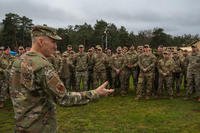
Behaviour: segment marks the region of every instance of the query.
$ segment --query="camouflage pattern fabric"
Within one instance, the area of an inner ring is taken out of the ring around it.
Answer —
[[[75,92],[68,92],[63,84],[54,68],[43,55],[35,52],[29,52],[20,57],[20,59],[15,61],[12,67],[10,75],[10,94],[15,114],[16,125],[15,132],[28,132],[37,133],[41,132],[46,133],[55,133],[57,129],[56,122],[55,113],[56,108],[55,103],[57,103],[63,106],[68,106],[84,104],[88,103],[90,101],[99,97],[95,91]]]

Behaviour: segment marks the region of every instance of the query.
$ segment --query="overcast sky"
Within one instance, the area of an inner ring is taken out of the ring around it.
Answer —
[[[138,31],[152,29],[156,27],[164,28],[167,33],[175,35],[190,34],[200,34],[200,0],[0,0],[0,22],[5,18],[5,14],[10,12],[15,13],[21,16],[25,16],[32,19],[34,24],[46,24],[50,26],[57,27],[66,27],[69,25],[83,24],[85,22],[94,25],[96,21],[102,19],[109,23],[114,23],[118,27],[125,26],[129,32],[132,31],[136,34]]]

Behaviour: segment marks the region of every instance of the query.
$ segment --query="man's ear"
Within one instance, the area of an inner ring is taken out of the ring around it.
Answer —
[[[40,37],[38,39],[38,43],[40,47],[43,47],[45,44],[44,39]]]

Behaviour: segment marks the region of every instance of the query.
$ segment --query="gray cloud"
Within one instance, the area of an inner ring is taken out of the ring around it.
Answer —
[[[141,1],[133,0],[108,0],[110,1],[104,0],[99,1],[95,0],[82,0],[76,1],[72,0],[64,1],[65,0],[52,1],[51,3],[47,0],[10,0],[0,1],[0,18],[3,20],[5,13],[11,12],[16,13],[20,15],[24,15],[32,19],[34,23],[39,24],[45,23],[52,26],[61,27],[65,27],[69,25],[82,24],[86,22],[90,24],[95,24],[97,20],[102,19],[108,22],[116,24],[118,27],[122,25],[126,27],[129,31],[133,31],[135,33],[141,30],[145,30],[152,29],[156,27],[164,28],[167,33],[174,34],[200,34],[200,10],[199,6],[200,2],[199,0],[153,0],[139,0]]]

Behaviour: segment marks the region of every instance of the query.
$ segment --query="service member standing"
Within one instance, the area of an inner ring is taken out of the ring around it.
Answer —
[[[187,70],[187,88],[186,96],[185,100],[186,99],[193,97],[197,97],[197,99],[200,103],[200,56],[197,46],[193,45],[192,44],[192,49],[191,56],[190,54],[187,58],[186,56],[186,61],[188,65]]]
[[[16,125],[15,132],[18,133],[26,132],[35,133],[55,133],[57,128],[56,123],[56,114],[55,116],[56,108],[55,103],[58,103],[64,106],[69,106],[76,105],[85,104],[92,100],[97,98],[101,95],[107,95],[114,91],[105,89],[107,82],[102,85],[95,90],[88,91],[82,92],[68,92],[65,88],[53,66],[48,62],[47,57],[54,53],[57,46],[55,41],[61,39],[56,33],[55,29],[45,26],[34,26],[32,30],[32,46],[31,50],[22,56],[17,60],[14,63],[11,70],[10,81],[11,84],[10,89],[10,94],[12,101],[15,115]]]
[[[140,100],[138,99],[142,98],[143,94],[144,94],[146,99],[149,99],[152,94],[152,90],[153,84],[155,65],[156,61],[156,57],[152,54],[148,45],[145,45],[144,48],[144,53],[139,56],[138,59],[138,64],[140,68],[140,72],[138,82],[138,86],[136,94],[137,95],[135,99],[136,100]]]
[[[79,45],[79,52],[75,55],[74,62],[76,77],[76,90],[77,88],[79,92],[81,88],[80,89],[81,85],[81,80],[83,84],[83,90],[88,90],[87,86],[88,76],[88,56],[86,52],[84,52],[84,47],[83,45]]]

